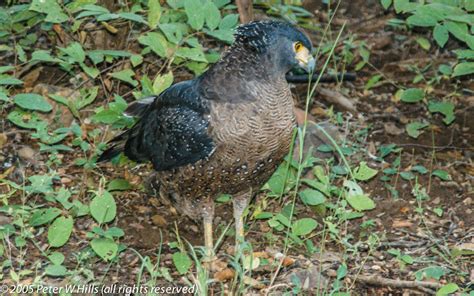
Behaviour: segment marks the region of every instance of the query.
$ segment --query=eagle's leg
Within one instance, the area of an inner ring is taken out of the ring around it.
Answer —
[[[213,236],[213,229],[214,207],[214,203],[212,199],[207,199],[204,204],[203,213],[204,236],[205,246],[205,256],[204,261],[209,262],[215,259],[214,253]]]
[[[249,200],[251,196],[251,192],[245,192],[234,196],[232,200],[233,202],[233,214],[235,222],[236,240],[235,251],[236,255],[240,245],[244,242],[244,232],[243,213],[248,204]]]

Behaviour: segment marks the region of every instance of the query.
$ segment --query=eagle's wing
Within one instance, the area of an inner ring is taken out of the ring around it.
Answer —
[[[208,133],[209,123],[209,110],[205,99],[201,96],[196,84],[196,79],[175,84],[158,96],[148,98],[132,103],[125,112],[126,115],[140,118],[138,122],[130,129],[117,136],[109,142],[110,146],[100,157],[98,161],[108,160],[122,152],[132,160],[140,162],[151,161],[155,170],[160,171],[167,170],[188,164],[194,163],[209,156],[214,151],[214,144]]]

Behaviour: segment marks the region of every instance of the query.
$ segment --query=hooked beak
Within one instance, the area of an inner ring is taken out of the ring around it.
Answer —
[[[316,63],[314,58],[310,53],[308,49],[305,48],[296,54],[296,58],[298,61],[299,66],[304,69],[309,73],[313,72],[315,67],[315,63]]]

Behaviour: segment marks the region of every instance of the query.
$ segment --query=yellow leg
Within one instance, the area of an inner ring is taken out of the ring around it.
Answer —
[[[233,199],[233,214],[235,222],[236,239],[235,252],[236,254],[241,245],[245,240],[244,235],[243,213],[248,204],[248,202],[250,194],[246,192],[245,194],[236,195]]]
[[[204,220],[204,230],[205,250],[205,260],[203,260],[208,262],[213,260],[214,259],[213,238],[213,232],[212,217],[205,217]]]

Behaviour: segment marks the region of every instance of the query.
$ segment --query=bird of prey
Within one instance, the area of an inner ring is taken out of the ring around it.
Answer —
[[[139,100],[128,106],[124,114],[138,118],[135,125],[111,140],[108,149],[103,152],[98,161],[109,160],[122,152],[130,159],[139,162],[152,162],[154,170],[149,180],[149,185],[166,203],[171,204],[180,212],[195,220],[203,219],[204,227],[204,238],[207,257],[213,257],[212,225],[214,213],[214,197],[224,193],[232,195],[237,245],[244,240],[244,231],[242,215],[252,196],[269,178],[289,151],[293,130],[296,125],[293,110],[293,99],[284,74],[297,65],[312,73],[315,62],[311,54],[312,43],[304,33],[289,23],[271,20],[254,22],[239,26],[236,30],[234,44],[223,54],[221,59],[200,76],[192,80],[176,83],[158,95]]]

